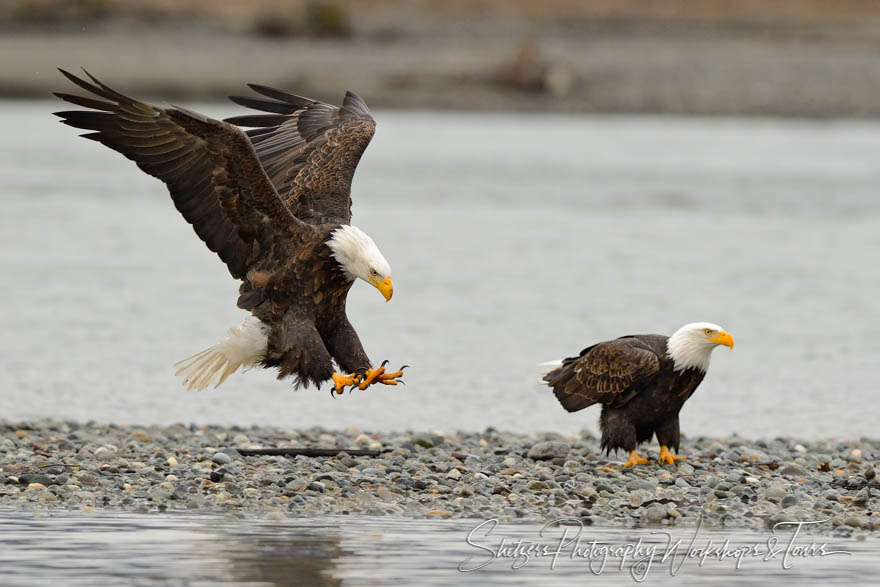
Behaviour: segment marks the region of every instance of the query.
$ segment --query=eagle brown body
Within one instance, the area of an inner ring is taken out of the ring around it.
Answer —
[[[671,446],[678,452],[680,442],[679,411],[705,378],[709,355],[716,344],[723,344],[732,347],[733,339],[718,326],[704,322],[684,326],[674,336],[687,343],[678,347],[669,345],[671,337],[659,335],[634,335],[596,344],[585,349],[577,356],[564,359],[559,367],[548,372],[543,378],[567,412],[574,412],[598,403],[602,405],[600,418],[601,448],[607,453],[623,449],[633,455],[638,444],[648,441],[656,434],[663,456]]]
[[[375,130],[375,122],[362,99],[347,92],[341,108],[262,86],[250,86],[265,97],[233,97],[234,102],[268,113],[237,117],[223,122],[177,107],[160,108],[132,99],[106,86],[87,73],[92,83],[62,71],[70,81],[101,99],[58,93],[59,98],[89,109],[56,113],[68,125],[93,132],[83,135],[117,151],[166,184],[174,204],[202,241],[222,259],[233,277],[242,281],[237,306],[251,312],[267,329],[268,340],[261,364],[279,369],[279,377],[294,376],[297,384],[319,384],[334,376],[333,360],[344,372],[363,372],[373,367],[345,313],[346,298],[355,278],[345,272],[327,244],[336,230],[351,223],[351,182],[357,165]],[[239,365],[232,365],[219,381],[223,381]],[[235,125],[255,127],[245,133]],[[390,277],[387,284],[386,298],[390,298]]]

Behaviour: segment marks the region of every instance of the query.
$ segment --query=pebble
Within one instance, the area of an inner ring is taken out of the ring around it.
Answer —
[[[535,460],[546,460],[558,458],[564,458],[569,452],[570,448],[567,443],[559,441],[546,441],[535,444],[527,453],[527,458]]]
[[[117,449],[113,446],[101,446],[95,450],[94,455],[97,460],[102,461],[111,461],[115,459],[117,454]]]
[[[861,525],[861,521],[858,517],[853,515],[845,518],[844,523],[848,526],[854,527],[858,527]]]
[[[656,523],[666,518],[667,514],[667,508],[661,505],[657,504],[649,507],[645,514],[646,519],[650,522]]]
[[[788,495],[788,491],[783,487],[777,485],[773,485],[767,489],[764,493],[764,498],[773,501],[777,501],[783,498]]]
[[[778,474],[784,476],[801,477],[807,474],[802,467],[793,464],[789,464],[779,469]]]
[[[231,463],[232,459],[229,455],[224,452],[216,452],[212,457],[212,461],[217,464],[222,465],[226,465]]]
[[[416,445],[421,447],[428,448],[433,448],[435,445],[433,439],[429,434],[422,433],[418,433],[412,436],[411,442]]]
[[[787,508],[796,505],[799,501],[797,497],[793,495],[786,495],[780,500],[779,505],[783,508]]]
[[[376,515],[406,517],[525,519],[538,522],[565,516],[588,518],[592,524],[628,527],[650,524],[761,529],[776,521],[823,521],[804,530],[845,536],[876,531],[880,489],[867,491],[868,477],[878,464],[880,441],[811,441],[806,452],[798,450],[799,442],[783,438],[754,442],[739,438],[684,439],[679,453],[689,459],[673,467],[656,465],[657,446],[643,444],[639,450],[652,461],[647,466],[623,467],[619,456],[605,457],[593,435],[523,434],[493,430],[447,434],[432,432],[379,433],[352,429],[337,431],[318,428],[286,430],[270,427],[181,426],[120,426],[44,420],[12,424],[0,420],[0,508],[31,510],[99,508],[103,510],[200,512],[277,519],[289,516]],[[235,448],[239,446],[380,447],[389,449],[377,457],[340,455],[329,457],[242,456]],[[767,463],[783,463],[776,471]]]
[[[301,477],[297,476],[290,479],[284,486],[287,489],[292,491],[297,492],[304,490],[309,485],[307,481]]]
[[[630,481],[625,484],[626,489],[630,491],[639,490],[653,491],[657,485],[657,481],[653,479],[635,479]]]

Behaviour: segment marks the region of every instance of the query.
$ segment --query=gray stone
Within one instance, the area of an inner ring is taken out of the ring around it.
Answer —
[[[284,487],[287,489],[295,492],[299,492],[304,490],[310,485],[304,478],[297,476],[288,480]]]
[[[435,445],[434,440],[431,435],[424,433],[418,433],[413,435],[412,440],[413,444],[426,448],[433,448]]]
[[[224,452],[216,452],[212,457],[212,461],[217,464],[222,465],[227,465],[232,463],[232,459],[229,455]]]
[[[102,461],[110,461],[116,459],[117,453],[115,447],[109,446],[101,446],[95,451],[94,455],[97,460]]]
[[[546,441],[537,443],[527,452],[527,457],[534,460],[548,460],[558,458],[563,458],[568,454],[570,447],[567,443],[559,441]]]
[[[793,495],[787,495],[781,499],[780,504],[781,508],[787,508],[797,504],[799,501],[797,497]]]
[[[32,483],[39,483],[47,487],[56,483],[53,479],[46,475],[40,474],[33,474],[27,473],[19,476],[19,484],[26,486]]]
[[[860,519],[856,515],[852,515],[844,518],[844,524],[851,527],[859,527],[862,523]]]
[[[625,486],[627,490],[631,491],[640,490],[653,491],[657,486],[657,481],[654,479],[646,478],[644,479],[635,479],[627,482]]]
[[[806,475],[805,470],[801,467],[794,464],[790,464],[778,470],[778,474],[782,476],[802,477]]]
[[[788,495],[787,489],[777,485],[773,485],[768,488],[764,493],[764,499],[771,501],[778,501]]]
[[[656,523],[666,518],[667,514],[667,507],[657,504],[656,504],[647,508],[645,513],[645,517],[649,522]]]

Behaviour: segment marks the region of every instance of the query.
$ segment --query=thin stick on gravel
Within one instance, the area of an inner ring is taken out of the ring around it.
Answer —
[[[340,448],[334,449],[308,448],[252,448],[248,449],[240,448],[235,450],[240,454],[244,456],[261,456],[265,455],[296,456],[320,457],[335,456],[343,452],[351,456],[366,456],[375,457],[380,455],[382,451],[377,450],[351,449]]]

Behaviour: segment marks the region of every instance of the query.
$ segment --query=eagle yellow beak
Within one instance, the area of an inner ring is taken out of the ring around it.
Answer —
[[[721,345],[728,346],[732,350],[734,346],[734,340],[732,336],[728,333],[722,330],[713,337],[708,339],[710,341],[717,345]]]
[[[370,277],[370,281],[382,294],[387,302],[390,301],[393,294],[393,285],[390,277],[386,278],[385,280],[380,282],[377,278]]]

